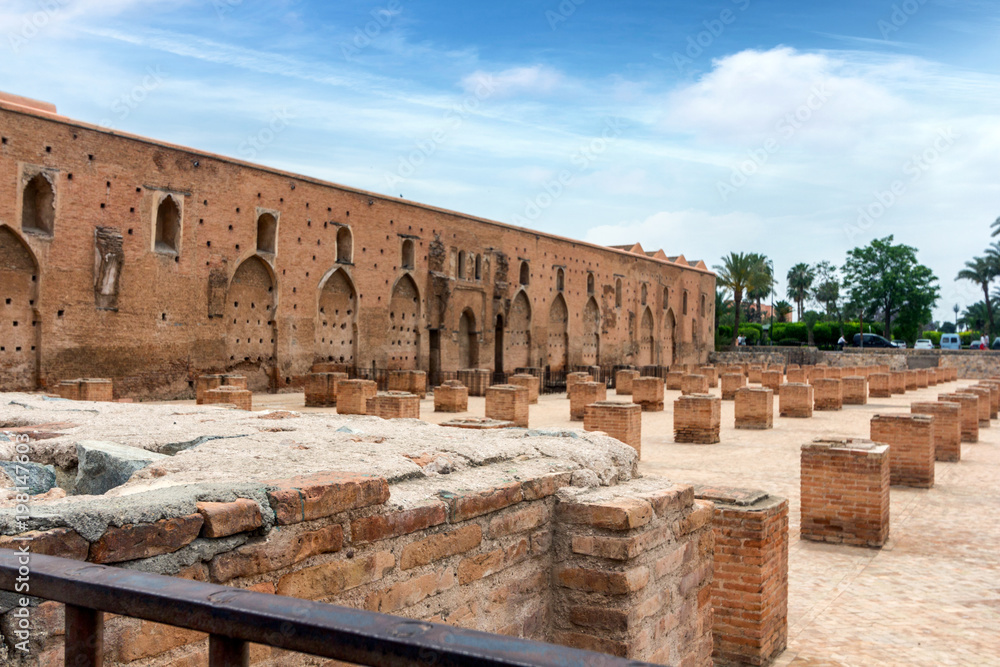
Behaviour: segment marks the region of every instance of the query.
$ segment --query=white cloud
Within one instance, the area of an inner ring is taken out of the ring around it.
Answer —
[[[478,70],[463,78],[461,82],[462,87],[465,91],[473,93],[484,87],[493,90],[493,95],[497,97],[507,97],[524,94],[531,95],[547,95],[565,83],[565,76],[559,71],[544,65],[535,65],[527,67],[516,67],[494,72]]]

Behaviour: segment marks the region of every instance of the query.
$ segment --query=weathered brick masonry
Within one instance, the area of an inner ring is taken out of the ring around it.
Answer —
[[[641,443],[642,409],[638,404],[609,401],[602,401],[586,405],[584,420],[584,428],[588,431],[601,431],[634,448],[641,455]]]
[[[699,395],[683,395],[674,402],[673,412],[674,430],[674,438],[676,443],[707,444],[714,444],[720,442],[721,414],[721,398],[710,395]]]
[[[911,413],[933,416],[934,422],[935,459],[939,461],[956,462],[961,460],[961,420],[960,415],[961,407],[960,403],[936,402],[916,402],[911,404]]]
[[[607,388],[604,383],[587,381],[574,384],[572,393],[570,395],[570,421],[583,421],[586,406],[592,403],[607,400]]]
[[[934,485],[935,463],[935,440],[934,417],[920,414],[908,415],[876,415],[871,419],[870,430],[872,441],[890,445],[890,484],[923,488],[930,488]]]
[[[773,427],[773,417],[774,407],[773,392],[770,388],[743,387],[736,392],[735,403],[735,428],[740,429],[769,429]]]
[[[434,389],[434,400],[435,412],[447,412],[445,413],[466,412],[468,409],[468,389],[456,381],[452,381],[456,384],[445,384]]]
[[[316,362],[335,362],[345,369],[432,370],[543,368],[560,371],[576,366],[704,364],[713,340],[715,277],[703,263],[644,251],[640,246],[602,247],[338,185],[100,128],[54,114],[50,107],[0,94],[0,297],[0,314],[0,390],[51,388],[62,378],[93,376],[111,378],[122,396],[190,397],[198,375],[236,370],[249,377],[251,390],[300,387]],[[470,393],[481,396],[485,389],[469,385]]]

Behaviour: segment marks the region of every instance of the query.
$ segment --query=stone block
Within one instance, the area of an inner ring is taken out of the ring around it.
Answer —
[[[869,388],[869,396],[872,398],[890,398],[892,394],[890,387],[890,374],[884,373],[873,373],[868,376]]]
[[[687,374],[682,379],[681,391],[683,395],[708,394],[709,392],[708,377],[698,374]]]
[[[682,388],[683,379],[686,373],[682,371],[671,371],[666,374],[665,385],[667,390],[680,391]]]
[[[388,372],[387,385],[387,390],[391,392],[402,392],[416,395],[420,399],[425,399],[427,391],[427,375],[425,371],[417,370],[394,370]]]
[[[889,384],[890,391],[893,395],[904,394],[907,390],[907,380],[906,371],[891,371],[888,373],[890,377]]]
[[[780,386],[783,382],[783,373],[779,370],[766,370],[761,373],[761,386],[770,389],[774,392],[779,391]]]
[[[206,391],[204,395],[204,404],[209,405],[231,405],[238,409],[248,411],[252,410],[252,393],[248,390],[234,386],[222,385],[222,386],[212,389]]]
[[[738,389],[742,387],[746,386],[746,377],[741,373],[726,373],[721,376],[721,396],[722,400],[735,400],[735,396]]]
[[[704,375],[707,379],[709,388],[716,388],[718,385],[718,372],[715,366],[710,365],[700,366],[696,374]]]
[[[102,495],[111,489],[125,484],[135,472],[169,457],[162,454],[124,445],[109,442],[89,441],[81,441],[77,443],[78,465],[75,491],[81,495]]]
[[[458,371],[458,379],[468,390],[469,396],[486,396],[486,389],[490,386],[491,380],[491,372],[487,369],[464,369]]]
[[[571,399],[574,386],[578,383],[589,382],[593,382],[594,378],[589,373],[583,372],[572,372],[566,374],[566,383],[567,397]]]
[[[216,388],[222,385],[222,374],[206,374],[199,376],[196,380],[196,404],[200,405],[204,403],[204,393],[209,390]]]
[[[618,371],[615,376],[616,393],[619,395],[632,395],[633,380],[640,377],[639,371],[632,369],[623,369]]]

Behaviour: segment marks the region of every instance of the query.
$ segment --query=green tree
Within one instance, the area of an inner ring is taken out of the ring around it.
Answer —
[[[814,294],[814,298],[823,305],[829,319],[839,319],[838,302],[840,298],[840,290],[841,284],[838,276],[836,267],[826,260],[816,265],[815,270],[818,282]]]
[[[995,244],[989,249],[986,257],[977,257],[965,262],[965,268],[958,272],[955,280],[966,280],[976,284],[983,290],[986,319],[986,336],[991,339],[993,317],[991,300],[989,292],[990,284],[1000,273],[1000,245]]]
[[[780,322],[784,322],[789,314],[791,314],[794,310],[793,306],[788,301],[782,300],[775,304],[775,319]]]
[[[1000,235],[1000,216],[990,226],[994,229],[990,235],[994,237]]]
[[[951,334],[952,333],[956,333],[957,329],[955,322],[948,321],[944,321],[941,325],[940,330],[941,333]]]
[[[734,322],[732,344],[736,345],[736,339],[739,334],[739,327],[744,295],[753,289],[758,288],[762,280],[763,268],[760,254],[752,253],[740,253],[732,252],[722,258],[722,264],[713,266],[717,273],[717,284],[730,292],[732,296],[734,315]]]
[[[990,315],[987,310],[985,303],[982,300],[967,307],[960,318],[959,322],[968,329],[973,330],[981,331],[990,325]]]
[[[810,346],[814,345],[814,328],[821,318],[821,314],[812,310],[804,312],[803,319],[807,328],[807,342]]]
[[[797,307],[798,320],[801,321],[803,316],[804,301],[808,298],[815,276],[814,270],[807,263],[798,263],[789,270],[786,278],[788,282],[787,296],[793,300]]]
[[[885,338],[892,338],[892,323],[895,318],[901,326],[915,330],[922,323],[932,318],[931,310],[939,296],[938,280],[929,268],[918,263],[915,248],[901,244],[893,244],[894,237],[890,235],[883,239],[875,239],[867,246],[850,250],[842,271],[843,281],[851,302],[865,314],[865,320],[872,321],[878,314],[883,320]]]
[[[726,324],[732,320],[732,304],[726,298],[726,293],[724,289],[717,287],[715,301],[715,328],[717,332],[721,324]]]
[[[752,253],[758,264],[758,270],[747,291],[747,298],[755,302],[755,318],[759,323],[762,319],[762,311],[761,304],[762,300],[767,298],[772,292],[774,283],[773,268],[773,264],[764,254]]]

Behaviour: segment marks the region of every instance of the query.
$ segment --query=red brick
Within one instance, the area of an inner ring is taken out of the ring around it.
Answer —
[[[30,552],[34,553],[83,561],[87,559],[90,545],[75,530],[68,528],[57,528],[43,531],[32,531],[13,536],[0,536],[0,549],[18,550],[27,543]]]
[[[287,525],[334,515],[340,512],[385,503],[389,497],[388,482],[383,478],[352,473],[328,472],[269,482],[268,498],[279,525]]]
[[[441,502],[434,503],[398,512],[377,515],[357,519],[351,522],[351,535],[353,543],[358,544],[377,541],[409,534],[441,524],[447,521],[447,506]]]
[[[197,503],[197,510],[204,520],[201,533],[202,537],[213,538],[220,538],[259,528],[263,525],[263,521],[259,506],[254,501],[247,499],[239,499],[230,503],[201,502]]]
[[[200,514],[194,514],[181,517],[167,519],[147,524],[130,524],[119,527],[111,526],[107,529],[100,539],[90,545],[89,560],[96,563],[113,563],[141,559],[174,552],[187,545],[197,538],[204,521]]]
[[[482,530],[479,525],[473,524],[452,531],[434,534],[406,545],[401,553],[399,566],[401,570],[407,570],[428,564],[438,560],[466,552],[479,546],[482,541]]]
[[[441,492],[441,497],[450,507],[450,520],[455,524],[475,517],[494,512],[522,501],[523,495],[521,484],[515,482],[484,491],[464,494],[455,494],[448,492]]]
[[[587,525],[598,528],[621,531],[634,529],[647,525],[652,519],[654,514],[652,506],[649,502],[635,498],[619,498],[601,503],[584,503],[569,501],[562,502],[557,506],[559,520],[565,523]]]
[[[556,581],[561,586],[577,590],[613,595],[624,595],[636,592],[644,588],[650,579],[650,573],[647,567],[642,566],[623,571],[614,571],[577,567],[564,567],[559,568],[556,573]]]

